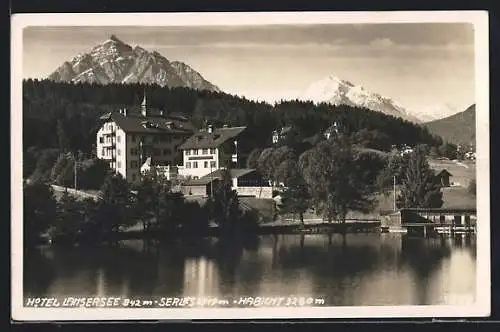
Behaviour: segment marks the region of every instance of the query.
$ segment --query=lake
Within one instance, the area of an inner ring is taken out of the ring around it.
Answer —
[[[238,298],[242,296],[301,296],[324,300],[327,306],[415,305],[455,304],[463,299],[474,300],[476,283],[476,240],[474,235],[430,238],[409,237],[402,234],[367,233],[369,234],[297,235],[257,236],[245,239],[219,240],[214,238],[177,240],[153,243],[142,240],[123,241],[117,245],[66,248],[43,247],[32,252],[25,258],[24,279],[24,297],[105,296],[119,296],[124,297],[213,296],[219,298]]]

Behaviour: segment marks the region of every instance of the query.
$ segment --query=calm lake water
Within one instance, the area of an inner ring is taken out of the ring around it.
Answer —
[[[463,236],[440,238],[413,238],[400,234],[337,234],[332,236],[324,235],[296,235],[260,236],[242,241],[223,241],[211,238],[153,244],[140,240],[124,241],[118,245],[112,246],[61,248],[45,247],[32,253],[25,260],[24,287],[25,297],[44,296],[119,296],[123,297],[146,296],[158,297],[177,296],[210,296],[233,298],[243,296],[304,296],[324,299],[326,305],[337,306],[457,304],[457,300],[474,300],[476,276],[476,245],[474,236]]]

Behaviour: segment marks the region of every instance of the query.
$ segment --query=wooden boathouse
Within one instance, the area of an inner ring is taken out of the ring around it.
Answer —
[[[431,232],[445,233],[464,232],[475,232],[477,216],[476,209],[468,208],[407,208],[395,212],[382,214],[381,227],[383,231],[396,232],[419,233],[425,235]]]

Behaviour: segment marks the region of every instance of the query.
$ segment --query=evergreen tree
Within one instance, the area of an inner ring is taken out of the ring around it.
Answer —
[[[62,120],[58,120],[57,125],[57,131],[58,145],[60,150],[65,152],[69,150],[70,148],[70,141],[65,130],[63,121]]]
[[[409,156],[402,181],[401,192],[397,199],[397,206],[400,208],[440,208],[443,204],[441,186],[435,173],[430,167],[423,152],[419,150],[412,152]]]

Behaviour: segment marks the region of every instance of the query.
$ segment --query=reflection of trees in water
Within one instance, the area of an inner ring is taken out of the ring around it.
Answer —
[[[307,237],[302,236],[298,245],[285,246],[281,246],[278,252],[280,266],[285,269],[290,269],[305,268],[309,269],[317,275],[321,277],[325,276],[336,279],[341,279],[348,275],[363,273],[372,269],[377,263],[377,254],[378,248],[372,244],[368,243],[363,244],[349,245],[349,235],[334,234],[328,237],[328,244],[318,245],[308,245],[307,241]]]
[[[120,295],[124,290],[122,285],[127,285],[125,290],[131,295],[146,295],[150,294],[157,278],[157,256],[152,253],[119,245],[106,245],[90,246],[68,247],[61,248],[55,247],[48,249],[52,256],[51,263],[53,274],[50,283],[58,282],[64,285],[71,284],[71,295],[96,295],[101,282],[105,285],[104,293],[111,295]],[[40,275],[32,274],[29,279],[38,284]],[[103,280],[98,280],[99,275],[103,276]],[[59,289],[58,292],[65,292],[65,289]]]
[[[462,237],[462,235],[454,236],[441,235],[429,238],[402,236],[402,264],[412,272],[415,278],[417,296],[418,304],[429,304],[429,287],[436,272],[438,272],[444,260],[450,259],[452,252],[458,248],[466,247],[475,252],[475,241],[469,236]]]
[[[37,248],[31,248],[26,250],[25,248],[23,260],[23,285],[24,297],[43,297],[46,293],[55,276],[52,264],[54,261],[48,258]]]

